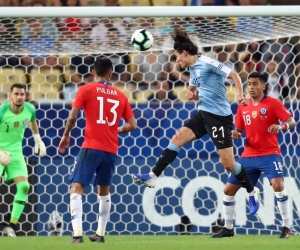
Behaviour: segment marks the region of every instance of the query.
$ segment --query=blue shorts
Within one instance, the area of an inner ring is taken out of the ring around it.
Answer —
[[[112,181],[113,174],[115,173],[115,167],[117,156],[116,154],[106,152],[99,150],[93,149],[81,148],[79,153],[76,159],[74,167],[68,181],[80,183],[84,186],[87,186],[92,183],[92,179],[96,173],[96,177],[93,185],[107,186],[111,185]]]
[[[248,174],[253,185],[255,186],[262,172],[264,172],[264,173],[269,180],[270,181],[274,178],[283,178],[283,169],[282,160],[280,156],[278,155],[266,155],[268,156],[250,157],[242,157],[239,159],[239,163],[245,168]],[[237,185],[241,185],[241,184],[233,174],[230,174],[230,175],[227,180],[229,183]]]

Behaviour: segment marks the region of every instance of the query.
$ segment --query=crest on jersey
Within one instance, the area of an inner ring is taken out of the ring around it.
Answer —
[[[28,127],[29,123],[29,119],[27,118],[26,117],[23,121],[23,124]]]
[[[19,125],[19,121],[15,121],[17,122],[14,122],[14,126],[16,129]]]
[[[200,69],[197,69],[196,72],[197,77],[200,77]]]
[[[252,111],[252,117],[255,118],[257,117],[257,111]]]
[[[267,113],[267,109],[265,108],[261,108],[260,111],[261,114],[264,115]]]

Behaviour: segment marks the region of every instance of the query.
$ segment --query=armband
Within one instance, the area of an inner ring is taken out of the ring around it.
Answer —
[[[285,130],[288,130],[289,128],[289,124],[285,122],[286,123],[283,123]]]

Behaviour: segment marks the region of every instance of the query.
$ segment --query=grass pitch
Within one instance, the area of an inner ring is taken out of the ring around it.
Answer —
[[[89,241],[88,237],[84,237],[85,242],[82,244],[68,244],[70,237],[19,237],[15,238],[3,237],[0,240],[0,249],[7,250],[70,250],[79,249],[88,250],[92,249],[111,250],[207,250],[269,250],[292,250],[296,249],[300,250],[300,236],[296,235],[292,235],[289,239],[278,239],[277,236],[263,235],[238,235],[231,238],[212,239],[210,236],[197,235],[173,236],[152,236],[130,235],[122,235],[118,236],[105,236],[106,243],[93,243]]]

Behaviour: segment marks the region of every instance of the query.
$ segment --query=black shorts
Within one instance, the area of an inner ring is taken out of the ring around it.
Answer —
[[[186,122],[183,126],[192,130],[198,139],[205,135],[205,134],[209,134],[210,137],[217,148],[220,149],[231,147],[233,146],[231,135],[231,131],[233,127],[233,118],[232,114],[228,116],[220,116],[207,112],[203,111],[199,111],[199,112]]]

